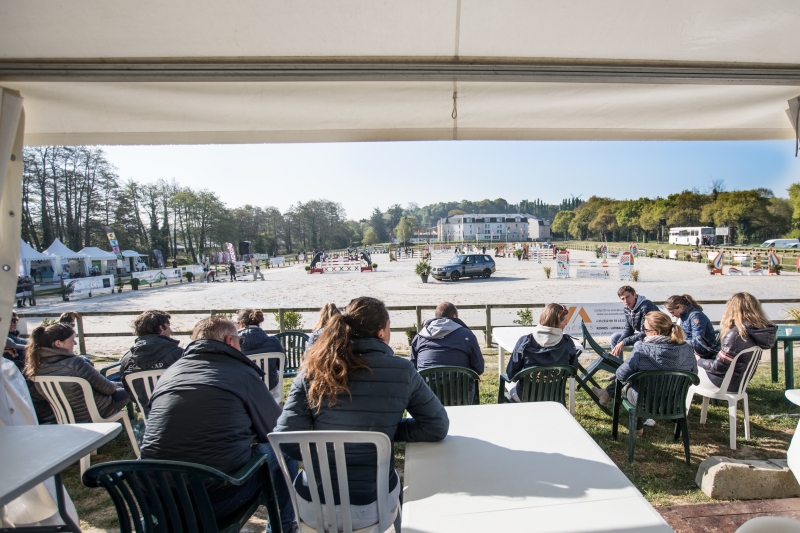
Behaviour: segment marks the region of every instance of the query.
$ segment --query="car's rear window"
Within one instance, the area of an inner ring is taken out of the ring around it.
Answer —
[[[486,255],[484,257],[484,261],[487,262],[492,262],[493,260],[490,256]]]

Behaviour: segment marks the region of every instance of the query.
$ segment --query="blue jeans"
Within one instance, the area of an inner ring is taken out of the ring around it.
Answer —
[[[257,443],[252,449],[254,454],[267,454],[269,467],[272,477],[281,519],[281,529],[283,533],[288,533],[296,519],[288,488],[273,448],[269,443]],[[249,501],[262,488],[260,478],[255,474],[234,494],[222,500],[212,502],[212,508],[217,519],[221,518],[231,513]],[[298,475],[298,462],[284,454],[290,474],[293,479]],[[268,522],[266,528],[266,533],[272,533],[272,525]]]
[[[612,334],[610,343],[612,348],[618,344],[623,337],[625,335],[621,332],[617,332],[617,333]]]

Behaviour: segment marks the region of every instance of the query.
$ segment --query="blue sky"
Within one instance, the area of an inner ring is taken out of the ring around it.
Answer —
[[[155,146],[105,147],[108,158],[117,168],[121,177],[146,181],[175,178],[182,185],[213,190],[231,207],[241,205],[277,206],[282,212],[294,203],[322,198],[342,203],[350,218],[367,218],[374,207],[414,202],[420,205],[436,202],[504,198],[511,203],[539,198],[552,204],[572,195],[586,199],[595,194],[619,199],[662,196],[692,188],[707,190],[712,180],[723,179],[728,190],[767,187],[785,198],[788,185],[800,181],[800,160],[794,157],[794,141],[681,142],[601,141],[443,141],[427,142],[231,145],[197,146]]]

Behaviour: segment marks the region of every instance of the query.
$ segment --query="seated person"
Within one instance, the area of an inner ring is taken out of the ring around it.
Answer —
[[[327,303],[322,308],[317,322],[306,344],[306,350],[317,340],[324,330],[325,326],[332,316],[336,314],[340,314],[340,311],[334,303]]]
[[[618,291],[618,296],[624,305],[624,312],[626,323],[625,329],[612,335],[611,340],[611,354],[618,357],[622,358],[625,346],[632,346],[638,341],[642,340],[645,336],[643,329],[644,318],[649,312],[658,311],[657,306],[643,296],[637,295],[634,289],[630,286],[623,286]]]
[[[242,309],[237,313],[236,318],[240,343],[240,351],[245,355],[249,355],[273,352],[286,353],[280,342],[276,337],[268,335],[260,326],[264,319],[263,311],[251,309]],[[268,386],[271,391],[279,385],[283,386],[282,380],[283,376],[279,376],[280,367],[278,359],[270,359],[268,367]]]
[[[67,376],[85,379],[92,388],[96,405],[101,416],[107,418],[117,413],[130,402],[129,394],[116,382],[111,381],[101,375],[87,359],[74,353],[76,343],[74,330],[66,325],[58,323],[45,327],[39,326],[32,331],[26,351],[26,360],[25,375],[29,382],[29,388],[39,422],[44,423],[55,422],[55,416],[47,400],[32,379],[37,376]],[[80,385],[67,383],[63,388],[75,416],[77,422],[91,422]]]
[[[141,450],[143,459],[179,460],[205,465],[233,475],[256,454],[267,453],[280,511],[283,533],[295,532],[294,513],[284,478],[267,436],[274,428],[281,410],[263,382],[264,372],[241,353],[236,324],[221,316],[212,316],[202,320],[195,325],[191,343],[185,349],[184,356],[171,366],[161,378],[151,400],[151,407]],[[218,520],[231,514],[251,499],[261,488],[260,476],[254,475],[243,486],[212,486],[208,488],[214,514]],[[297,462],[290,461],[290,466],[296,470]],[[275,525],[268,525],[267,531],[277,529]]]
[[[351,431],[378,431],[384,433],[394,442],[432,442],[442,440],[447,434],[449,422],[445,409],[408,360],[396,356],[388,345],[390,338],[390,321],[388,312],[382,301],[367,297],[360,297],[350,302],[344,312],[331,318],[319,340],[306,352],[301,370],[293,385],[276,428],[277,432],[318,430]],[[377,522],[375,460],[369,458],[369,452],[359,452],[357,444],[345,450],[348,467],[349,492],[354,530]],[[315,527],[316,520],[306,477],[304,473],[294,479],[299,515],[303,522]],[[389,510],[399,511],[401,487],[392,454],[389,481]],[[296,459],[301,459],[298,447],[286,447],[284,452]],[[400,512],[395,521],[395,531],[400,531]],[[338,498],[338,482],[333,480],[334,495]],[[406,409],[411,417],[403,417]]]
[[[525,368],[536,366],[546,366],[567,365],[577,367],[578,350],[571,336],[563,333],[563,328],[567,326],[568,314],[568,309],[561,304],[551,303],[546,306],[539,317],[539,324],[534,332],[519,339],[507,364],[506,376],[513,381],[515,375]],[[523,390],[523,383],[511,382],[505,384],[509,399],[518,403]]]
[[[637,341],[629,357],[616,371],[616,380],[604,390],[593,388],[594,393],[600,398],[601,405],[608,405],[616,391],[617,382],[623,382],[636,372],[662,370],[676,370],[697,373],[697,366],[692,347],[686,342],[682,328],[678,325],[673,323],[669,315],[660,311],[655,311],[647,314],[644,322],[645,338],[641,341]],[[636,403],[636,386],[627,389],[627,398],[632,403]],[[637,423],[637,434],[642,435],[644,421],[640,419]]]
[[[21,372],[24,370],[25,360],[25,352],[27,341],[19,336],[19,332],[16,327],[19,321],[18,315],[12,311],[12,316],[10,321],[7,339],[3,354],[4,358],[11,360]]]
[[[139,315],[134,321],[134,330],[137,337],[133,346],[123,356],[120,361],[120,375],[123,386],[130,395],[131,391],[124,377],[141,371],[166,369],[183,356],[183,350],[179,345],[179,341],[171,337],[171,315],[163,311],[155,310],[148,310]],[[143,383],[135,383],[137,395],[142,398],[146,396]],[[141,406],[145,413],[149,413],[149,404]]]
[[[757,346],[765,350],[770,348],[776,343],[777,327],[768,319],[759,301],[749,293],[742,292],[733,295],[727,304],[721,320],[721,348],[714,359],[698,358],[699,374],[702,384],[719,388],[734,358],[742,351]],[[745,371],[753,354],[749,353],[738,358],[727,392],[737,392]]]
[[[695,354],[702,358],[711,359],[715,358],[720,348],[712,323],[703,312],[703,309],[689,294],[670,296],[665,303],[665,307],[672,316],[680,319],[680,324],[684,332],[686,342],[692,346]]]

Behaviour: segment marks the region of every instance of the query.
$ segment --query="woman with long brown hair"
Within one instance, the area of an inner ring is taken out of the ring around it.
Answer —
[[[710,383],[717,387],[721,385],[725,375],[734,359],[739,353],[754,346],[767,349],[774,345],[777,333],[777,328],[766,315],[759,301],[749,293],[741,292],[733,295],[726,305],[721,321],[721,347],[716,357],[712,359],[698,359],[698,367],[703,370],[699,374],[702,382]],[[737,391],[753,353],[739,357],[728,389],[728,393]]]
[[[332,317],[340,313],[340,311],[334,303],[327,303],[321,308],[317,323],[315,325],[306,345],[308,348],[314,344],[321,335],[325,326]]]
[[[350,302],[343,313],[332,315],[318,341],[307,351],[299,374],[294,382],[275,431],[342,430],[383,432],[394,442],[439,441],[446,436],[449,424],[445,409],[408,360],[395,356],[388,344],[390,340],[390,318],[384,303],[374,298],[360,297]],[[365,527],[377,520],[376,510],[375,461],[374,448],[354,445],[346,449],[351,509],[353,513],[353,528]],[[312,526],[316,521],[305,474],[301,473],[295,481],[300,519]],[[389,479],[389,509],[398,510],[401,488],[392,457]],[[299,460],[299,450],[286,449],[286,453]],[[338,483],[334,481],[334,491],[338,497]],[[394,530],[399,531],[399,512]],[[412,418],[403,418],[406,409]]]
[[[67,376],[85,379],[92,388],[96,405],[101,416],[108,417],[120,411],[130,400],[128,393],[117,383],[109,380],[102,376],[87,359],[74,353],[75,342],[75,331],[68,325],[58,323],[45,327],[39,326],[32,331],[26,350],[26,365],[24,373],[29,382],[29,388],[40,423],[53,421],[55,416],[46,398],[39,392],[38,387],[32,380],[37,376]],[[65,395],[70,404],[77,422],[91,422],[80,385],[67,383],[64,387]]]

